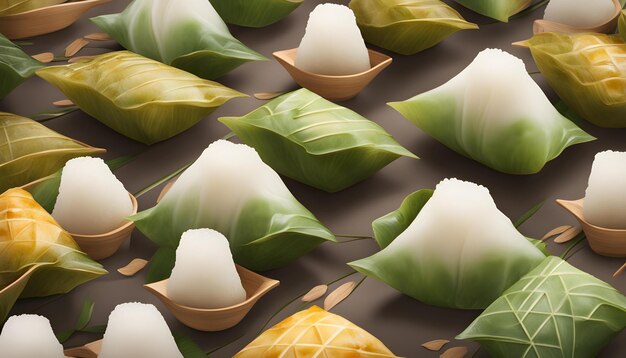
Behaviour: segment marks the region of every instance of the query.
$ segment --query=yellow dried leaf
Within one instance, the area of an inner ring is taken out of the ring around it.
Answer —
[[[94,33],[84,36],[84,38],[88,40],[99,41],[108,41],[113,39],[106,33],[102,32],[97,32],[99,33]]]
[[[89,43],[91,41],[84,39],[86,38],[80,38],[76,39],[65,48],[65,57],[69,57],[73,56]]]
[[[65,99],[63,100],[61,100],[53,102],[53,105],[61,107],[69,106],[73,106],[74,104],[71,100]]]
[[[574,238],[582,232],[582,228],[579,226],[575,226],[577,227],[572,227],[561,234],[557,237],[555,238],[554,242],[560,244],[568,242]]]
[[[445,345],[450,342],[449,340],[439,339],[435,340],[423,343],[422,346],[423,347],[429,350],[434,351],[438,351],[442,349],[444,345]]]
[[[553,236],[561,234],[568,230],[572,228],[572,226],[568,225],[563,225],[551,230],[547,233],[541,238],[541,241],[543,241]]]
[[[353,280],[340,286],[328,295],[324,301],[324,310],[329,310],[344,300],[352,293],[356,286],[356,284]]]
[[[467,356],[468,350],[466,347],[452,347],[454,348],[447,349],[444,353],[440,355],[440,358],[463,358]]]
[[[125,276],[129,277],[133,276],[141,270],[147,265],[148,261],[144,259],[139,258],[135,258],[125,266],[118,269],[117,271],[121,274]]]
[[[263,92],[255,93],[254,96],[256,99],[263,100],[269,100],[277,97],[285,93],[287,93],[283,91],[281,92]]]
[[[613,275],[614,278],[619,276],[620,275],[625,271],[626,271],[626,263],[623,263],[625,264],[621,266]]]
[[[53,53],[49,52],[46,52],[38,54],[32,56],[32,57],[40,62],[45,63],[49,63],[53,61],[55,56],[54,55]]]
[[[302,297],[302,301],[305,302],[311,302],[316,300],[323,296],[327,291],[329,286],[325,285],[319,285],[314,287],[307,293]]]

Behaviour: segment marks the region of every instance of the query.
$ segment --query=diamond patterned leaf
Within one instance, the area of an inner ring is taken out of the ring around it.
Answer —
[[[495,301],[463,332],[457,338],[477,341],[495,357],[594,357],[616,335],[626,327],[626,297],[606,283],[572,266],[558,257],[549,257],[505,292]]]

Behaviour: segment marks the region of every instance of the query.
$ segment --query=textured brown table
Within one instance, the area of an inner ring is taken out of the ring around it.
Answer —
[[[577,199],[583,196],[594,153],[607,149],[626,150],[626,130],[599,128],[586,123],[583,128],[599,139],[593,143],[575,146],[547,165],[539,175],[515,176],[501,174],[457,154],[423,133],[384,103],[405,99],[444,83],[470,63],[478,52],[488,47],[502,48],[525,60],[530,72],[536,68],[528,50],[511,47],[509,43],[530,37],[533,19],[542,16],[543,9],[528,16],[505,24],[490,24],[478,30],[457,33],[436,47],[413,56],[392,55],[395,62],[363,92],[357,98],[342,104],[381,124],[407,148],[420,156],[421,160],[399,159],[367,181],[339,193],[328,194],[287,179],[285,181],[296,197],[335,233],[371,235],[371,220],[397,208],[405,196],[419,188],[431,188],[443,178],[454,177],[479,183],[489,188],[500,210],[514,219],[544,198],[548,202],[539,213],[522,227],[523,234],[536,237],[559,225],[575,223],[573,218],[553,202],[555,198]],[[115,256],[102,262],[111,274],[80,287],[69,294],[51,299],[22,300],[14,307],[13,314],[33,312],[47,316],[56,330],[68,328],[74,323],[84,300],[89,297],[96,301],[92,324],[105,324],[109,313],[119,303],[137,301],[153,303],[161,310],[172,330],[189,336],[208,351],[243,335],[241,339],[216,352],[215,357],[230,357],[254,338],[266,320],[282,305],[315,285],[333,280],[350,270],[344,263],[370,255],[378,250],[374,242],[362,241],[337,245],[325,244],[293,264],[265,274],[281,281],[281,285],[261,300],[240,325],[226,331],[215,333],[196,332],[177,322],[157,299],[142,288],[145,271],[130,279],[122,276],[115,271],[135,257],[150,258],[155,249],[153,243],[135,230],[132,240]],[[148,147],[123,137],[80,111],[45,123],[65,135],[108,150],[107,159],[141,152],[137,159],[116,173],[130,191],[135,192],[197,157],[208,144],[226,134],[227,128],[215,120],[220,116],[242,115],[264,103],[251,97],[232,101],[191,129],[167,141]],[[469,324],[480,312],[444,309],[428,306],[408,297],[373,279],[367,279],[349,298],[332,310],[374,334],[398,355],[410,357],[437,357],[439,353],[425,351],[419,344],[434,339],[451,339]],[[303,33],[308,13],[321,1],[308,0],[291,15],[277,24],[261,29],[232,28],[232,33],[244,43],[270,58],[273,51],[296,47]],[[295,88],[291,78],[275,61],[248,63],[220,79],[221,83],[249,94]],[[0,102],[0,110],[25,115],[52,108],[51,102],[65,97],[42,79],[33,77]],[[99,31],[87,18],[96,15],[121,11],[129,1],[116,0],[93,10],[73,26],[56,33],[31,39],[35,43],[24,48],[30,54],[48,51],[59,53],[75,38]],[[626,294],[626,274],[614,280],[611,276],[625,260],[600,257],[584,247],[569,260],[572,264],[606,281]],[[626,357],[626,332],[622,332],[605,350],[601,357]],[[453,4],[466,19],[482,24],[492,21]],[[66,343],[68,347],[99,339],[97,335],[79,334]],[[144,210],[154,204],[159,188],[141,197],[140,206]],[[294,313],[297,303],[281,313],[272,323]],[[554,95],[539,75],[534,77],[553,99]],[[563,246],[551,244],[550,249],[557,254],[563,250]],[[80,54],[99,53],[99,49],[85,49]],[[482,349],[477,356],[487,356]],[[464,342],[452,342],[459,345],[469,345]],[[360,279],[356,274],[349,279]]]

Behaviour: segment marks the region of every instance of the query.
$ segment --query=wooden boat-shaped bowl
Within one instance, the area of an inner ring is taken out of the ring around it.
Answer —
[[[87,344],[83,346],[68,349],[64,350],[65,357],[80,358],[97,358],[101,352],[102,346],[102,340],[98,340]]]
[[[280,64],[287,70],[294,80],[301,86],[308,89],[329,100],[334,101],[342,101],[350,99],[354,97],[359,93],[383,70],[392,63],[392,58],[384,54],[372,50],[368,50],[370,59],[371,69],[357,74],[341,76],[332,76],[316,74],[301,70],[295,66],[295,61],[297,52],[297,48],[275,52],[272,54]]]
[[[258,300],[271,290],[279,285],[279,281],[267,278],[240,266],[236,265],[243,286],[246,292],[246,300],[239,304],[228,307],[216,309],[206,309],[194,308],[178,304],[172,300],[167,295],[167,287],[168,279],[153,283],[144,285],[145,288],[157,296],[167,307],[178,320],[187,326],[202,331],[221,331],[232,327],[236,325],[243,319]]]
[[[583,210],[584,199],[569,201],[559,199],[555,201],[561,206],[574,215],[581,225],[584,231],[590,246],[594,252],[604,256],[613,257],[626,257],[626,230],[610,229],[599,227],[589,223],[584,219]]]
[[[76,1],[69,1],[61,4],[49,6],[12,15],[0,16],[0,32],[9,39],[21,39],[46,34],[66,28],[78,20],[85,12],[94,7],[112,1],[110,0],[80,0]]]
[[[615,7],[615,12],[611,18],[602,23],[592,27],[578,27],[542,19],[535,20],[533,27],[533,33],[536,34],[546,32],[569,33],[603,33],[610,34],[614,33],[617,26],[618,20],[622,10],[622,7],[619,0],[613,0]]]

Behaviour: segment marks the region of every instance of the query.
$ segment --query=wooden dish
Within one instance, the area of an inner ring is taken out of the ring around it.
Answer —
[[[595,252],[601,255],[611,257],[626,257],[626,230],[610,229],[599,227],[589,223],[584,219],[583,208],[584,199],[569,201],[558,199],[557,203],[575,216],[580,223],[584,231],[591,248]]]
[[[46,34],[66,28],[78,20],[85,12],[94,7],[112,1],[110,0],[80,0],[76,1],[71,1],[56,5],[49,6],[20,13],[0,17],[0,32],[9,39],[21,39]]]
[[[217,309],[204,309],[194,308],[178,304],[172,300],[167,295],[167,285],[168,279],[153,283],[144,285],[146,289],[154,294],[162,301],[178,320],[187,326],[202,331],[221,331],[232,327],[238,324],[247,314],[254,305],[260,298],[271,290],[279,285],[279,281],[267,278],[240,266],[236,265],[237,270],[246,293],[247,299],[242,303],[228,307]]]
[[[571,33],[603,33],[610,34],[614,33],[617,26],[618,20],[622,10],[622,7],[619,0],[613,0],[615,7],[615,12],[613,16],[605,22],[593,27],[578,27],[551,21],[540,19],[534,21],[533,28],[533,33],[536,34],[544,32]]]
[[[83,346],[67,349],[63,352],[67,357],[80,358],[97,358],[101,351],[102,347],[102,340],[98,340],[87,344]]]
[[[336,76],[320,75],[301,70],[295,66],[295,61],[297,52],[297,48],[282,51],[274,52],[273,55],[276,59],[289,73],[295,81],[301,86],[310,90],[331,101],[342,101],[350,99],[354,97],[360,92],[383,70],[390,65],[393,59],[386,55],[372,50],[368,50],[370,59],[371,68],[367,71],[352,75]]]

